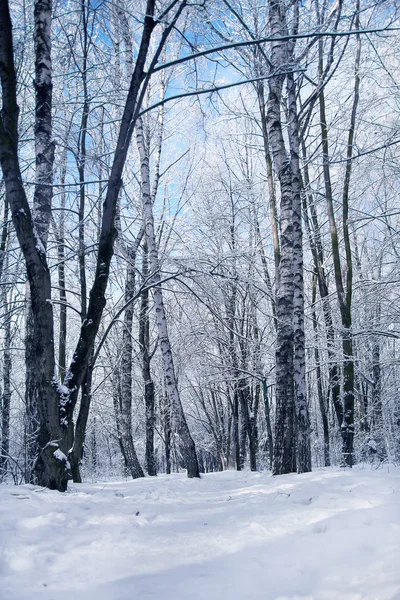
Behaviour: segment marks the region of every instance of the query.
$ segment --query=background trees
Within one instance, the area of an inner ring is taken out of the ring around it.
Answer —
[[[13,475],[16,480],[33,477],[42,484],[65,490],[70,465],[76,481],[85,473],[118,472],[122,453],[126,470],[133,476],[186,467],[192,477],[202,470],[270,466],[273,457],[273,473],[309,470],[313,463],[397,459],[400,410],[397,399],[397,200],[398,58],[393,50],[396,31],[374,34],[396,23],[395,5],[389,13],[378,3],[293,3],[270,1],[267,7],[228,1],[191,6],[185,2],[102,5],[82,3],[35,4],[36,30],[28,31],[27,7],[11,4],[12,32],[6,1],[2,1],[0,64],[2,81],[1,141],[3,223],[1,248],[2,348],[2,477]],[[23,324],[24,280],[29,282],[32,310]],[[244,84],[218,93],[202,93],[237,83],[239,75]],[[35,70],[37,97],[28,81]],[[22,370],[26,351],[26,384]],[[277,39],[254,44],[271,35]]]

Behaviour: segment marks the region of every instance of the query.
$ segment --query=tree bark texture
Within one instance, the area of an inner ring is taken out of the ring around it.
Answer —
[[[276,349],[276,410],[273,473],[277,475],[295,471],[295,458],[294,437],[295,433],[294,416],[294,367],[293,363],[294,351],[293,326],[293,213],[292,178],[289,159],[286,152],[282,129],[281,109],[282,91],[285,76],[277,73],[275,77],[269,78],[269,91],[267,103],[267,124],[269,141],[275,170],[279,179],[281,196],[280,203],[280,234],[281,238],[279,272],[279,286],[277,290],[276,309],[278,323]],[[269,20],[271,35],[287,35],[284,2],[269,0]],[[271,55],[272,68],[279,71],[288,61],[287,44],[282,41],[272,42]]]
[[[301,196],[299,153],[299,126],[297,113],[296,88],[293,73],[288,73],[287,78],[289,124],[288,132],[289,136],[291,170],[292,174],[292,193],[293,203],[292,207],[293,235],[293,281],[294,287],[293,298],[294,368],[295,408],[296,414],[297,451],[297,472],[302,473],[311,471],[310,421],[306,387],[306,365],[304,319],[304,290],[303,267],[303,246]]]

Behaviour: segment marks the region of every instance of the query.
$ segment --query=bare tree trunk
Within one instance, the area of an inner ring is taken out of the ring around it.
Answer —
[[[81,483],[82,479],[80,471],[80,463],[83,457],[84,444],[87,425],[92,397],[92,388],[93,366],[92,367],[93,350],[92,355],[89,361],[83,382],[81,386],[81,397],[78,416],[77,417],[75,428],[72,448],[70,449],[69,456],[71,467],[72,478],[75,483]]]
[[[115,367],[113,374],[113,401],[114,413],[116,425],[117,437],[119,445],[124,462],[124,474],[127,475],[128,473],[126,466],[127,464],[124,447],[122,443],[121,426],[121,395],[120,374],[119,369]]]
[[[304,140],[302,140],[304,164],[304,179],[305,189],[303,195],[303,212],[311,250],[313,257],[315,272],[317,279],[319,292],[322,302],[322,310],[326,329],[328,360],[329,365],[328,370],[329,386],[326,404],[328,411],[329,405],[329,393],[331,396],[333,405],[340,429],[343,421],[343,407],[340,396],[340,388],[339,371],[335,349],[335,332],[333,322],[332,311],[329,299],[329,288],[324,266],[324,255],[321,240],[321,233],[312,195],[310,191],[310,183],[307,164],[306,150]],[[310,223],[310,219],[308,213],[308,208],[310,208],[312,229]]]
[[[293,208],[291,167],[286,152],[282,129],[281,106],[284,75],[277,74],[269,80],[269,91],[267,105],[267,118],[268,134],[275,170],[279,179],[281,195],[280,208],[280,239],[279,286],[277,290],[276,307],[278,323],[276,349],[276,412],[273,473],[277,475],[295,471],[294,434],[294,371],[293,360],[294,354],[293,321]],[[271,34],[279,36],[287,35],[283,4],[274,0],[269,0],[269,21]],[[288,60],[287,45],[285,41],[274,41],[271,47],[271,61],[273,68],[278,70],[286,65]]]
[[[65,266],[65,214],[64,214],[66,199],[65,188],[62,186],[61,197],[61,207],[59,225],[57,225],[53,219],[53,227],[56,239],[57,245],[58,275],[58,280],[60,307],[59,336],[58,366],[59,377],[61,381],[64,377],[66,372],[66,352],[67,330],[67,305]],[[67,159],[65,151],[62,160],[60,180],[61,185],[64,185],[66,177],[66,163]]]
[[[318,400],[320,409],[323,428],[324,444],[324,466],[330,466],[330,449],[329,430],[327,408],[325,404],[322,386],[322,376],[318,344],[318,325],[315,306],[316,298],[316,284],[317,276],[314,274],[312,282],[312,303],[311,303],[313,327],[314,331],[314,355],[316,367],[316,377]]]
[[[250,467],[251,471],[256,471],[257,469],[256,453],[257,449],[255,432],[255,428],[252,427],[251,418],[249,410],[250,402],[250,390],[248,382],[246,380],[240,379],[240,388],[241,410],[241,416],[244,439],[244,443],[246,440],[246,433],[249,440],[249,449]],[[243,454],[243,459],[246,457]]]
[[[3,277],[4,271],[7,271],[8,263],[7,245],[8,241],[8,202],[4,193],[4,211],[1,240],[0,245],[0,274],[2,306],[2,310],[6,316],[4,326],[5,330],[4,337],[3,366],[3,387],[1,403],[1,440],[0,463],[0,480],[6,475],[10,445],[10,415],[11,393],[11,371],[12,367],[11,350],[11,316],[9,313],[9,305],[7,295],[7,287],[3,281]]]
[[[239,396],[237,386],[237,381],[234,385],[233,402],[233,420],[234,440],[235,458],[236,470],[242,470],[241,449],[240,439],[239,432]]]
[[[385,438],[384,423],[382,405],[382,389],[380,340],[378,335],[372,335],[372,377],[373,381],[372,392],[372,419],[373,433],[376,443],[376,452],[378,460],[383,461],[387,459],[387,452]],[[379,331],[381,318],[381,304],[379,298],[375,309],[374,328]],[[379,279],[381,276],[381,264],[379,271]]]
[[[351,308],[352,294],[352,258],[348,223],[349,195],[356,116],[359,99],[359,68],[361,52],[361,44],[360,35],[357,33],[357,47],[355,63],[355,77],[354,96],[347,145],[347,159],[342,200],[343,239],[344,239],[346,262],[346,281],[344,285],[342,274],[337,226],[334,211],[332,189],[330,176],[328,136],[324,94],[322,89],[319,96],[321,132],[323,155],[324,178],[330,228],[336,288],[342,323],[343,377],[343,418],[341,426],[342,440],[342,451],[344,464],[351,467],[354,462],[353,446],[354,442],[354,369]],[[359,12],[360,4],[357,0],[355,26],[359,30]]]
[[[162,410],[162,421],[164,437],[165,458],[166,464],[166,474],[171,474],[171,415],[171,411],[170,400],[167,392],[163,393]]]
[[[31,374],[30,395],[33,405],[37,404],[40,424],[38,445],[41,449],[35,468],[38,484],[64,491],[68,485],[68,462],[65,454],[70,448],[73,425],[73,413],[77,400],[77,394],[85,374],[105,304],[105,295],[114,247],[116,206],[121,184],[121,178],[135,122],[150,76],[144,72],[151,37],[156,23],[153,17],[155,6],[154,0],[148,0],[140,44],[121,123],[104,205],[94,281],[90,294],[86,320],[82,324],[80,335],[72,360],[64,380],[64,386],[60,387],[55,378],[54,333],[50,273],[43,244],[39,243],[22,181],[18,156],[18,111],[11,21],[7,0],[0,0],[0,73],[3,108],[0,118],[0,161],[13,220],[19,243],[24,255],[32,299],[33,329],[35,333],[27,350],[27,363],[35,367]],[[152,67],[157,62],[167,38],[186,5],[184,0],[177,7],[164,31],[160,42],[152,57]]]
[[[1,420],[2,418],[1,429],[2,433],[1,440],[0,463],[0,469],[4,475],[7,469],[8,459],[10,448],[10,418],[11,396],[11,377],[12,367],[11,344],[12,335],[11,334],[11,317],[8,313],[10,308],[7,299],[7,293],[1,294],[5,300],[3,303],[3,309],[6,315],[4,339],[3,362],[3,387],[1,407]]]
[[[297,445],[297,472],[302,473],[311,471],[310,423],[306,385],[306,365],[304,319],[304,291],[303,268],[303,245],[299,153],[299,126],[297,113],[296,88],[293,73],[288,73],[287,78],[289,125],[289,139],[291,159],[293,206],[293,262],[294,284],[293,308],[294,356],[293,362],[294,368],[295,400]],[[298,19],[298,1],[295,5],[296,22]],[[293,32],[297,34],[297,23]],[[290,55],[293,59],[293,48]]]
[[[195,445],[187,424],[180,398],[168,330],[161,286],[156,285],[153,290],[153,294],[155,309],[155,314],[158,331],[160,348],[162,354],[165,380],[170,399],[175,426],[182,442],[182,453],[186,464],[188,477],[200,477]],[[154,229],[153,207],[150,182],[149,158],[145,143],[142,124],[138,119],[137,128],[137,140],[141,163],[141,177],[143,212],[146,225],[146,238],[149,254],[149,264],[152,282],[157,284],[160,281],[160,272],[157,246]]]
[[[34,196],[34,220],[37,232],[44,247],[46,248],[50,224],[53,194],[53,170],[55,145],[52,139],[52,86],[51,32],[52,14],[52,0],[35,0],[34,9],[35,74],[35,148],[36,170],[36,182]]]
[[[270,221],[273,239],[275,272],[275,289],[279,289],[279,274],[280,252],[278,219],[277,208],[277,204],[272,162],[269,145],[267,118],[265,107],[264,84],[261,80],[258,85],[257,90],[257,94],[261,120],[261,125],[263,136],[263,141],[264,153],[266,164],[269,195],[270,211]],[[276,314],[276,307],[275,298],[273,298],[273,312],[275,319],[276,328],[277,327]]]
[[[46,250],[51,215],[53,191],[52,187],[53,179],[54,145],[52,138],[52,75],[51,42],[52,0],[36,0],[34,4],[34,34],[35,56],[35,156],[36,162],[35,177],[36,181],[33,204],[33,214],[34,224],[40,241]],[[35,481],[33,470],[34,464],[40,449],[38,445],[38,408],[34,399],[35,395],[32,389],[36,387],[35,356],[29,349],[34,342],[35,331],[30,291],[27,286],[26,331],[26,386],[25,390],[26,410],[26,436],[28,463],[31,467],[28,480]]]
[[[273,448],[274,448],[270,414],[270,408],[269,403],[267,382],[265,378],[263,381],[263,396],[264,400],[265,414],[267,430],[267,442],[268,452],[269,464],[271,471],[273,468],[273,455],[274,457]]]
[[[144,389],[146,424],[146,461],[147,471],[149,475],[154,476],[157,474],[154,452],[155,407],[155,396],[154,383],[152,379],[151,372],[150,338],[149,321],[149,290],[145,288],[142,292],[141,297],[141,303],[139,323],[139,343],[142,355],[142,374],[144,385]],[[143,247],[143,263],[142,274],[145,281],[148,276],[148,253],[146,242]]]
[[[124,314],[124,326],[122,334],[122,352],[120,370],[120,388],[121,392],[120,415],[120,426],[121,444],[124,449],[123,454],[125,459],[126,467],[132,478],[144,477],[144,473],[137,457],[132,434],[132,366],[133,346],[132,341],[134,306],[132,301],[127,307]],[[128,264],[125,288],[125,304],[133,298],[135,291],[135,267],[136,255],[144,232],[141,230],[133,246],[129,247],[127,252],[128,258]]]

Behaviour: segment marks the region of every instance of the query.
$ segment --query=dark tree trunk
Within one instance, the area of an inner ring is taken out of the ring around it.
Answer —
[[[326,405],[328,411],[329,403],[329,395],[331,395],[333,405],[340,429],[343,421],[343,405],[340,396],[340,381],[335,348],[335,331],[334,327],[331,307],[329,299],[329,288],[324,266],[324,255],[321,240],[321,232],[313,199],[310,189],[311,188],[307,164],[307,158],[304,140],[302,140],[304,167],[304,177],[305,189],[303,195],[303,203],[306,228],[313,257],[315,272],[317,279],[319,292],[322,302],[322,309],[326,330],[328,361],[329,365],[328,372],[329,387]],[[310,220],[307,210],[310,210],[313,233],[311,229]]]
[[[150,334],[149,313],[149,291],[146,287],[142,290],[139,324],[139,343],[142,355],[142,374],[144,386],[145,411],[146,429],[146,463],[148,475],[155,476],[157,473],[154,452],[155,409],[155,395],[154,384],[151,374]],[[146,282],[148,275],[148,253],[146,242],[143,246],[143,262],[142,273],[144,282]]]
[[[314,355],[316,367],[316,377],[318,400],[320,409],[323,428],[323,432],[324,442],[323,446],[324,454],[324,466],[330,466],[330,450],[329,429],[327,409],[324,398],[324,395],[322,385],[322,376],[318,344],[318,325],[315,306],[316,298],[316,282],[317,276],[314,274],[312,282],[312,301],[311,305],[312,311],[312,316],[314,335]]]
[[[81,483],[82,481],[80,470],[80,464],[83,457],[85,439],[87,424],[89,416],[92,394],[92,389],[93,367],[92,365],[93,351],[92,356],[88,365],[84,380],[81,387],[81,397],[78,416],[76,422],[72,448],[69,454],[69,458],[71,466],[71,470],[73,481],[76,483]]]
[[[241,454],[240,449],[239,422],[239,394],[237,388],[237,384],[235,381],[235,385],[233,401],[233,417],[234,437],[235,459],[236,466],[236,470],[240,471],[242,468]]]
[[[373,377],[372,398],[372,415],[373,433],[376,443],[376,450],[377,458],[381,461],[387,460],[387,452],[385,438],[382,404],[381,376],[380,340],[378,336],[374,336],[372,346],[372,373]],[[379,306],[376,312],[380,312]]]
[[[11,371],[12,367],[11,348],[11,316],[9,313],[9,305],[7,295],[7,287],[3,279],[3,273],[7,270],[8,260],[7,250],[8,234],[8,212],[9,212],[7,199],[4,194],[4,213],[2,231],[0,246],[0,281],[1,285],[0,296],[2,299],[3,311],[6,316],[4,326],[5,330],[4,337],[3,370],[3,388],[1,406],[1,440],[0,463],[0,479],[6,474],[10,444],[10,416],[11,394]]]
[[[263,383],[263,396],[264,400],[265,414],[267,430],[267,443],[269,464],[271,471],[273,467],[273,455],[274,457],[273,448],[273,437],[271,424],[270,411],[267,382],[264,378]]]
[[[154,0],[148,0],[141,39],[123,115],[104,205],[95,276],[90,296],[86,319],[82,324],[79,340],[61,389],[55,380],[54,332],[50,274],[43,245],[38,243],[33,220],[23,185],[18,158],[18,110],[11,21],[7,0],[0,0],[0,71],[2,95],[2,110],[0,120],[0,161],[15,229],[25,259],[31,295],[32,309],[32,335],[27,352],[27,369],[28,391],[32,406],[37,406],[39,425],[38,445],[40,452],[34,467],[38,484],[63,491],[67,488],[68,474],[66,453],[70,449],[71,433],[73,429],[73,413],[81,384],[85,375],[105,304],[105,296],[114,246],[116,205],[121,185],[121,178],[135,122],[150,76],[143,73],[154,26]],[[153,57],[153,66],[157,61],[164,43],[185,6],[183,1],[179,6],[166,29]]]
[[[4,339],[3,370],[3,388],[1,408],[1,419],[2,417],[1,430],[2,434],[1,441],[0,464],[0,470],[4,476],[7,467],[10,448],[10,417],[11,395],[11,375],[12,367],[11,344],[11,319],[9,314],[6,318]],[[3,305],[3,310],[8,313],[9,306],[6,301]]]
[[[135,293],[135,266],[136,256],[142,235],[141,231],[134,245],[128,248],[127,253],[128,263],[125,288],[125,304],[129,302],[124,314],[124,326],[122,334],[122,352],[120,370],[120,390],[121,394],[120,409],[120,425],[121,443],[124,448],[123,453],[127,469],[133,478],[144,477],[144,473],[142,468],[139,463],[134,445],[132,430],[132,370],[133,348],[132,340],[133,326],[134,305],[132,301]]]

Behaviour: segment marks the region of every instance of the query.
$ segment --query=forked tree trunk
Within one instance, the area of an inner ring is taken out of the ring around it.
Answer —
[[[322,310],[325,324],[327,345],[328,363],[328,374],[329,386],[326,401],[327,411],[329,407],[329,398],[331,397],[334,409],[340,429],[343,421],[343,407],[340,396],[340,371],[337,362],[337,354],[335,348],[335,332],[329,295],[329,287],[324,265],[324,254],[321,241],[321,232],[312,194],[310,191],[310,182],[307,164],[306,150],[304,140],[302,140],[304,167],[304,181],[305,189],[303,193],[303,213],[314,263],[315,274],[317,279],[319,292],[322,302]],[[310,209],[312,229],[310,223],[310,218],[307,211]]]
[[[342,330],[343,374],[343,415],[341,427],[343,464],[351,467],[354,461],[354,368],[351,307],[352,303],[352,281],[353,277],[352,258],[348,221],[349,211],[349,196],[356,117],[359,99],[359,89],[360,83],[359,70],[361,51],[361,45],[360,34],[356,34],[357,42],[355,65],[355,74],[354,95],[347,144],[347,158],[342,198],[342,223],[346,265],[346,281],[343,280],[342,269],[339,247],[339,240],[334,209],[329,160],[329,148],[327,122],[325,108],[325,100],[323,90],[319,93],[320,120],[323,156],[323,167],[325,188],[331,236],[332,252],[334,267],[336,289],[341,318]],[[360,4],[357,0],[355,26],[359,30],[359,12]]]
[[[0,161],[14,225],[26,265],[32,301],[32,329],[34,333],[27,349],[27,359],[31,383],[29,387],[32,403],[37,405],[39,428],[38,444],[40,453],[34,469],[39,484],[62,491],[66,489],[69,476],[66,454],[70,448],[74,409],[77,401],[77,395],[87,368],[105,304],[105,295],[114,248],[116,205],[122,182],[121,178],[134,126],[150,76],[144,73],[151,37],[156,23],[153,17],[155,8],[155,0],[148,0],[145,15],[141,39],[121,123],[104,205],[94,281],[90,294],[86,320],[82,324],[79,339],[62,387],[56,381],[55,370],[53,312],[51,300],[51,280],[44,247],[38,240],[32,216],[22,182],[18,156],[18,113],[16,75],[14,64],[11,17],[7,0],[0,0],[0,72],[3,107],[0,118]],[[151,60],[154,67],[169,35],[186,5],[184,0],[177,7]]]

